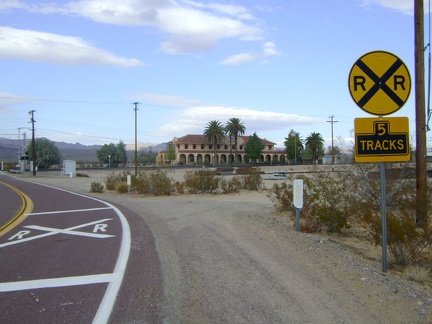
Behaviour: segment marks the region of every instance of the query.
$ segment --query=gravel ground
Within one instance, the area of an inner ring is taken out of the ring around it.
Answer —
[[[278,215],[266,192],[244,192],[228,195],[186,195],[166,197],[143,197],[110,193],[89,194],[90,182],[103,182],[107,172],[86,171],[89,177],[66,178],[51,172],[39,172],[36,177],[22,176],[30,180],[94,196],[124,206],[138,213],[150,227],[155,240],[163,274],[164,294],[161,317],[165,323],[432,323],[432,299],[430,287],[406,280],[391,269],[385,274],[381,273],[381,261],[366,258],[336,238],[295,232],[289,218]],[[173,178],[181,179],[182,175],[174,172]],[[269,189],[274,182],[265,184]]]

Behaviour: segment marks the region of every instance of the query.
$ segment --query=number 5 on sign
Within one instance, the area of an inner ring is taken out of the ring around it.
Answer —
[[[301,179],[295,179],[294,181],[293,200],[294,205],[297,209],[301,209],[303,206],[303,180]]]

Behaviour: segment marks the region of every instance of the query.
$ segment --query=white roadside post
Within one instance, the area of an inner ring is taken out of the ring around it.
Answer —
[[[300,230],[300,211],[303,206],[303,180],[301,179],[296,179],[294,180],[293,201],[296,211],[296,231],[299,232]]]
[[[127,175],[127,179],[128,193],[130,193],[131,179],[131,175]]]

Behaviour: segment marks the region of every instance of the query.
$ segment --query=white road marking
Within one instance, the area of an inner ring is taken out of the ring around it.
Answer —
[[[81,212],[94,211],[111,209],[113,208],[109,207],[104,207],[102,208],[95,208],[83,209],[71,210],[57,211],[43,212],[26,214],[26,216],[49,215],[47,214],[57,214],[62,213],[60,214],[69,213],[77,213]],[[87,198],[89,198],[88,196]]]
[[[115,268],[113,273],[116,277],[116,280],[111,281],[108,286],[105,294],[97,312],[93,320],[93,324],[107,323],[112,312],[117,295],[120,289],[126,268],[129,257],[131,246],[131,236],[129,223],[128,223],[126,218],[118,208],[106,202],[98,200],[113,208],[119,217],[122,225],[122,240],[120,248],[119,254]]]
[[[70,232],[76,229],[96,224],[107,221],[112,220],[112,218],[108,219],[104,219],[83,224],[75,226],[61,230],[55,229],[57,230],[46,233],[30,237],[1,244],[0,243],[0,248],[7,246],[21,243],[37,239],[44,237],[50,236],[64,232]],[[95,234],[89,233],[89,235],[103,235],[101,234]],[[29,225],[31,226],[24,226],[26,227],[30,227],[34,225]],[[70,234],[72,233],[68,233],[66,234]]]
[[[24,226],[24,228],[34,229],[48,232],[52,232],[54,234],[66,234],[73,235],[90,237],[97,238],[102,238],[115,237],[115,235],[103,234],[94,233],[90,233],[65,229],[60,229],[54,228],[35,225],[30,225],[28,226]]]
[[[42,279],[25,281],[13,282],[0,283],[0,292],[6,292],[19,291],[33,289],[52,288],[73,286],[93,284],[106,283],[110,282],[114,279],[115,275],[108,273],[106,274],[102,274],[82,276],[77,276],[58,278]]]
[[[102,203],[115,211],[121,221],[122,227],[122,237],[119,254],[112,276],[112,279],[109,283],[107,289],[97,312],[93,320],[93,324],[107,323],[112,312],[117,295],[120,289],[126,268],[130,252],[131,244],[131,238],[130,227],[126,218],[118,208],[111,204],[102,200],[70,191],[46,185],[38,184],[39,185],[62,191],[71,194],[93,200]],[[35,184],[34,182],[26,181]],[[25,181],[27,180],[19,179]],[[16,179],[20,178],[15,177]]]

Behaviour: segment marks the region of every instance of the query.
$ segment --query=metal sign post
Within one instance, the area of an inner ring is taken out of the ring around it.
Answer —
[[[380,180],[381,202],[381,207],[382,229],[382,270],[385,274],[387,271],[387,228],[386,205],[386,190],[385,167],[385,162],[380,162]]]

